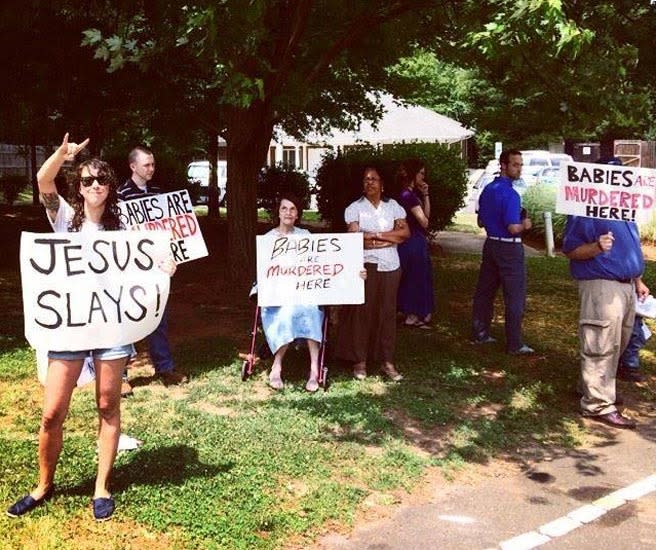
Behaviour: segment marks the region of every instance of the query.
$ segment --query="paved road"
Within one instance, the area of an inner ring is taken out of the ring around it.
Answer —
[[[517,550],[538,547],[553,549],[591,550],[608,549],[656,549],[656,479],[654,464],[656,453],[656,418],[643,419],[636,432],[616,430],[588,421],[598,440],[592,446],[559,456],[541,454],[538,449],[532,459],[521,465],[509,465],[506,470],[491,468],[490,477],[484,477],[476,483],[439,484],[429,490],[429,500],[421,504],[399,507],[390,518],[358,527],[348,536],[329,534],[320,541],[321,550],[381,550],[486,549],[497,548]],[[643,483],[618,496],[612,493],[639,481]]]

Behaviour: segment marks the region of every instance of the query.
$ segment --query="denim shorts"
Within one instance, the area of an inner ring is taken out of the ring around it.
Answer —
[[[128,344],[109,348],[103,348],[90,350],[72,351],[49,351],[47,356],[51,359],[70,360],[82,360],[91,355],[94,359],[105,360],[113,360],[132,356],[136,354],[136,351],[133,344]]]

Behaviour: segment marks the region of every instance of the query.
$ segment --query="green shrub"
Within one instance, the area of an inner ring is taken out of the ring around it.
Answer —
[[[0,178],[0,189],[3,195],[4,201],[7,205],[11,206],[15,201],[22,190],[28,185],[28,181],[26,177],[18,175],[8,175]]]
[[[400,191],[397,186],[395,177],[399,164],[404,160],[412,158],[420,159],[425,163],[430,190],[431,206],[430,230],[442,230],[449,224],[457,210],[463,206],[467,187],[466,166],[457,149],[449,149],[446,145],[422,143],[384,145],[383,149],[367,145],[347,149],[344,153],[326,155],[317,173],[317,203],[322,219],[330,222],[333,230],[344,230],[343,216],[345,208],[362,194],[362,178],[364,167],[374,164],[380,170],[384,183],[384,191],[386,195],[396,199]]]
[[[641,223],[639,224],[639,228],[641,239],[643,243],[648,243],[652,245],[656,244],[656,214],[655,212],[649,222]]]
[[[268,166],[262,169],[258,177],[257,190],[257,202],[258,208],[265,208],[272,218],[278,198],[282,192],[291,192],[299,198],[305,209],[309,208],[310,192],[310,186],[307,174],[296,170],[292,167],[285,164],[278,164],[274,166]]]
[[[558,243],[562,242],[567,216],[563,214],[556,214],[555,210],[557,190],[557,186],[553,185],[537,185],[529,187],[522,197],[522,204],[527,211],[528,215],[532,222],[531,234],[537,236],[544,238],[545,234],[544,212],[551,212],[554,237],[554,241]]]

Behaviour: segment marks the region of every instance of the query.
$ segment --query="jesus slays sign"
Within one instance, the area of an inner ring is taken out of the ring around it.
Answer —
[[[168,297],[170,277],[157,267],[160,260],[170,255],[168,234],[161,232],[141,232],[113,231],[108,232],[43,234],[23,233],[21,237],[21,268],[26,338],[31,346],[57,351],[93,349],[111,347],[135,342],[151,333],[158,325]]]

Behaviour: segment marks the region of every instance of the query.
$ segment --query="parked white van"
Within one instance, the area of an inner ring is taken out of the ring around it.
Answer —
[[[203,204],[207,204],[208,198],[209,172],[209,161],[195,161],[188,164],[187,178],[192,181],[197,181],[200,185],[200,193],[199,202]],[[217,167],[219,194],[219,203],[222,204],[225,198],[227,178],[227,161],[217,161]]]

